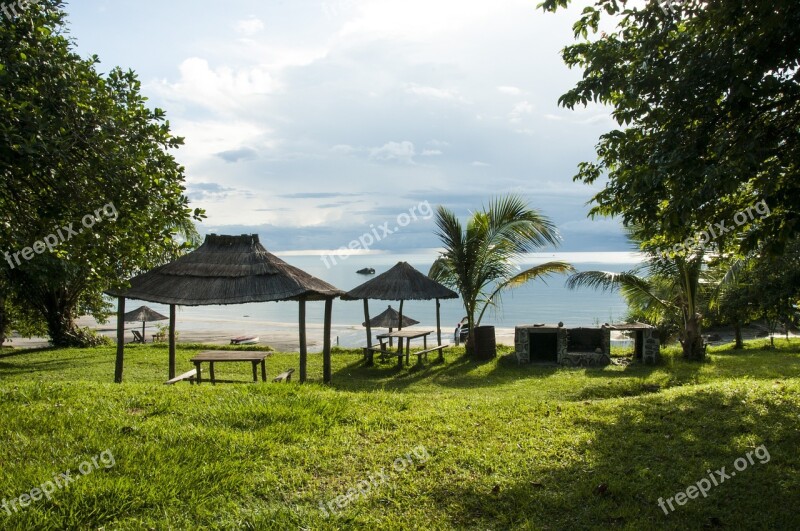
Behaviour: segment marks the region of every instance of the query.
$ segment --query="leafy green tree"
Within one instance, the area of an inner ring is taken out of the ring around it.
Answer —
[[[678,322],[682,324],[679,337],[683,350],[684,357],[689,360],[702,361],[705,355],[701,333],[703,314],[707,300],[708,292],[706,280],[709,276],[702,251],[688,259],[684,257],[666,258],[652,257],[646,264],[622,273],[614,273],[599,271],[587,271],[574,274],[567,280],[567,287],[571,289],[585,287],[610,291],[619,289],[634,312],[645,316],[647,321],[667,330],[672,323]]]
[[[0,24],[0,233],[5,259],[2,263],[7,288],[41,316],[55,345],[67,345],[77,342],[74,318],[82,310],[103,318],[108,310],[102,294],[105,289],[121,286],[129,276],[174,257],[191,244],[196,234],[193,222],[203,218],[203,211],[190,209],[183,188],[184,171],[170,152],[182,145],[182,139],[172,135],[162,109],[148,109],[135,73],[115,68],[106,76],[96,72],[97,58],[83,59],[73,52],[74,44],[64,36],[68,32],[61,0],[46,0],[30,5],[15,18],[5,18]],[[59,235],[58,241],[44,250],[35,244],[53,235]],[[25,254],[26,247],[36,251]],[[9,299],[7,291],[0,299]]]
[[[548,275],[573,271],[572,265],[559,261],[553,261],[532,267],[520,272],[516,264],[527,254],[547,245],[557,245],[560,240],[556,228],[549,219],[533,209],[519,196],[511,195],[492,200],[487,207],[472,214],[464,227],[454,212],[442,206],[437,207],[437,234],[445,250],[430,268],[429,277],[459,292],[462,298],[467,317],[469,334],[466,347],[468,353],[472,353],[474,328],[479,326],[487,308],[496,304],[502,291]]]
[[[597,0],[584,9],[574,28],[576,43],[565,48],[562,55],[567,66],[583,68],[583,76],[576,86],[560,98],[560,104],[568,108],[595,102],[611,105],[619,128],[602,135],[597,146],[598,161],[581,163],[576,179],[591,184],[608,177],[608,183],[594,198],[593,215],[620,216],[624,223],[647,227],[646,241],[654,246],[671,247],[720,222],[730,229],[737,214],[762,201],[771,209],[768,216],[742,225],[742,231],[728,231],[727,238],[715,238],[709,250],[739,250],[742,254],[766,244],[767,250],[779,253],[800,227],[800,10],[795,0],[749,0],[745,2],[702,0],[627,2],[623,0]],[[546,0],[540,5],[551,12],[568,5],[570,0]]]

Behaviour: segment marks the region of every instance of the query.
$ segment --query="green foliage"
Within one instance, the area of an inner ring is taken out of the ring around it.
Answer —
[[[593,215],[620,216],[626,225],[635,224],[646,228],[646,244],[669,248],[705,229],[709,223],[728,222],[729,227],[736,214],[764,200],[772,214],[713,241],[708,250],[753,250],[762,244],[779,253],[800,227],[800,11],[795,0],[758,0],[739,2],[688,0],[669,3],[672,11],[662,9],[665,2],[630,3],[619,0],[598,0],[586,8],[574,26],[577,43],[563,49],[563,59],[568,66],[583,68],[582,80],[559,100],[567,108],[597,102],[611,106],[619,128],[602,135],[597,146],[598,161],[581,163],[576,179],[591,184],[607,176],[609,182],[594,198]],[[569,0],[547,0],[540,6],[551,11],[567,6]]]
[[[475,326],[479,326],[487,308],[496,304],[501,292],[532,280],[553,274],[573,271],[572,265],[558,261],[553,261],[520,271],[517,264],[525,255],[547,245],[557,245],[560,239],[556,229],[550,220],[535,210],[531,209],[521,197],[513,195],[491,200],[487,208],[472,213],[465,228],[453,212],[442,206],[437,209],[437,234],[445,250],[430,268],[429,276],[459,292],[467,315],[470,337]]]
[[[795,239],[786,248],[786,252],[780,256],[751,256],[738,270],[734,278],[724,286],[717,310],[718,320],[738,324],[760,318],[764,320],[771,333],[775,333],[778,323],[783,324],[786,330],[796,324],[798,315],[798,302],[800,302],[800,240]]]
[[[3,249],[12,255],[72,224],[77,233],[19,265],[7,257],[1,264],[11,290],[41,315],[55,344],[70,344],[74,335],[70,333],[77,312],[90,312],[102,320],[109,311],[101,292],[121,285],[134,274],[174,258],[193,244],[196,233],[192,221],[204,218],[202,211],[190,209],[184,193],[184,170],[170,153],[184,142],[171,134],[163,110],[148,108],[135,73],[114,67],[106,76],[96,72],[97,58],[83,59],[73,52],[74,44],[63,35],[67,32],[62,1],[45,0],[28,6],[18,18],[0,23],[0,171],[0,239]],[[81,225],[86,216],[95,216],[91,227]]]
[[[115,466],[97,471],[11,515],[0,509],[1,529],[489,529],[698,528],[705,524],[747,529],[795,529],[800,519],[790,500],[800,488],[800,455],[797,451],[797,413],[800,408],[800,343],[779,341],[777,350],[765,350],[766,341],[748,343],[744,353],[732,354],[727,346],[712,350],[707,364],[685,364],[670,350],[663,366],[612,366],[602,369],[568,369],[511,363],[504,359],[477,365],[450,348],[443,364],[426,364],[420,371],[398,370],[390,364],[364,368],[360,351],[349,350],[333,356],[334,387],[312,384],[166,385],[166,346],[137,346],[129,349],[125,385],[113,385],[113,348],[53,350],[0,358],[1,462],[15,464],[3,468],[0,483],[2,498],[11,499],[70,469],[76,474],[79,463],[110,449]],[[734,461],[763,443],[772,459],[755,465],[666,516],[658,506],[659,497],[669,498],[722,465],[730,471]],[[390,479],[327,518],[319,508],[383,468]],[[270,376],[297,365],[297,353],[277,353],[266,359]],[[395,460],[422,446],[429,458],[398,473],[392,470]],[[249,367],[242,363],[217,366],[217,377],[250,380]],[[322,356],[309,353],[309,375],[321,377]],[[196,351],[177,348],[179,371]]]
[[[703,360],[705,353],[702,344],[701,327],[703,314],[713,293],[715,278],[718,274],[717,269],[707,267],[704,253],[699,252],[689,258],[678,256],[669,257],[651,256],[645,264],[630,271],[615,273],[599,271],[587,271],[574,274],[568,280],[566,286],[570,289],[585,287],[607,291],[620,290],[627,301],[632,318],[654,325],[658,328],[663,340],[669,339],[677,329],[686,359]],[[639,233],[631,230],[630,237],[635,242]]]

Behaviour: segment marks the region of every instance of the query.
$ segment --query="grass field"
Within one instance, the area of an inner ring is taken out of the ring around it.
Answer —
[[[391,363],[366,369],[356,351],[336,351],[333,357],[333,386],[321,386],[321,356],[309,355],[309,374],[315,381],[305,384],[249,383],[249,366],[219,365],[216,377],[242,380],[242,384],[164,386],[167,356],[165,347],[133,346],[126,350],[125,384],[113,384],[114,349],[34,351],[0,357],[0,499],[0,529],[583,529],[612,527],[632,529],[672,528],[800,529],[800,342],[776,341],[777,350],[767,350],[765,342],[749,343],[742,353],[720,346],[703,365],[683,362],[671,350],[657,368],[634,365],[591,369],[521,366],[505,357],[483,364],[463,359],[461,351],[450,349],[444,364],[426,363],[422,369],[395,369]],[[297,354],[274,353],[266,362],[271,376],[297,365]],[[689,488],[723,467],[728,478],[701,495]],[[178,372],[190,369],[191,347],[178,348]],[[674,498],[674,512],[659,507],[659,499]]]

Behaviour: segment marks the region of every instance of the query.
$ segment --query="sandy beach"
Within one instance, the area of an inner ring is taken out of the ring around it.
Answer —
[[[268,345],[279,351],[294,352],[299,350],[299,336],[297,323],[285,323],[269,321],[242,322],[223,320],[202,320],[182,317],[177,323],[178,343],[201,343],[215,345],[228,345],[231,338],[243,335],[254,335],[260,338],[259,345]],[[332,325],[332,344],[347,347],[357,347],[366,345],[366,335],[364,327],[360,325]],[[83,316],[76,321],[79,327],[87,327],[104,336],[115,339],[116,334],[115,322],[99,323],[91,316]],[[308,347],[310,352],[322,351],[324,328],[321,324],[306,323]],[[22,338],[12,336],[11,341],[5,344],[16,348],[41,348],[49,345],[46,338]],[[496,328],[496,340],[498,344],[513,345],[514,339],[514,328]],[[142,324],[125,323],[126,343],[133,340],[132,330],[142,331]],[[159,332],[155,323],[146,323],[145,335],[147,342],[153,341],[152,335]],[[442,329],[442,342],[452,343],[452,329]],[[414,327],[421,330],[435,330],[435,326],[420,324]],[[386,330],[376,329],[373,334],[379,333]]]
[[[259,338],[259,345],[268,345],[281,352],[295,352],[299,350],[298,323],[267,321],[241,321],[221,319],[198,319],[190,317],[180,317],[177,325],[178,343],[200,343],[212,345],[228,345],[231,338],[246,335],[253,335]],[[366,346],[366,335],[364,327],[360,325],[332,325],[332,345],[349,348]],[[76,321],[80,327],[87,327],[111,339],[116,339],[115,320],[102,324],[89,316],[83,316]],[[323,325],[316,323],[306,323],[308,352],[321,352],[323,344]],[[16,348],[41,348],[49,346],[47,338],[23,338],[13,335],[4,345]],[[705,330],[703,335],[712,336],[711,344],[722,344],[735,341],[733,329],[727,327]],[[496,344],[514,346],[514,328],[496,327]],[[743,336],[745,340],[763,337],[764,327],[753,323],[743,328]],[[133,340],[132,330],[142,331],[142,324],[125,323],[126,343]],[[146,323],[145,332],[146,342],[151,343],[158,329],[155,323]],[[442,342],[453,344],[453,332],[450,328],[442,330]],[[612,342],[627,341],[621,332],[612,332]],[[435,326],[420,323],[414,329],[435,331]],[[373,329],[373,343],[375,334],[387,331],[383,329]],[[784,338],[785,334],[776,334],[775,339]],[[790,333],[791,338],[800,336]]]

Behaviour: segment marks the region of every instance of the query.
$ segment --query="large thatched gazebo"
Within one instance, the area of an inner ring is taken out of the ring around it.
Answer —
[[[398,323],[401,330],[403,323],[403,300],[436,300],[437,342],[441,346],[440,299],[451,299],[458,298],[458,294],[441,284],[431,279],[411,266],[406,262],[400,262],[387,271],[351,290],[341,297],[345,300],[363,300],[368,348],[372,346],[372,336],[370,323],[368,299],[395,301],[400,301]]]
[[[169,379],[175,378],[175,322],[177,305],[189,306],[222,305],[274,301],[299,301],[300,381],[305,381],[307,356],[305,318],[307,301],[325,301],[323,356],[323,379],[327,384],[331,379],[331,319],[333,299],[343,294],[341,290],[288,264],[270,253],[260,243],[257,235],[228,236],[209,234],[198,249],[172,262],[130,279],[130,289],[107,292],[118,298],[117,349],[115,382],[121,383],[123,374],[125,305],[126,298],[170,305],[169,344]]]

